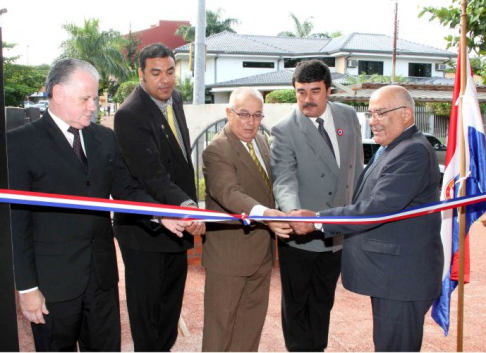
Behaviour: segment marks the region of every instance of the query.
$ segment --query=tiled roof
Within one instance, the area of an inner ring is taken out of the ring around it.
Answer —
[[[217,84],[207,85],[208,88],[221,87],[246,86],[260,86],[283,85],[292,85],[292,76],[293,70],[287,69],[257,75],[216,83]],[[332,73],[332,80],[338,80],[346,76],[342,74],[338,73]]]
[[[267,73],[221,82],[215,84],[207,85],[208,88],[221,87],[246,86],[291,85],[293,69],[284,69],[286,70],[275,71]],[[407,84],[432,85],[437,85],[454,86],[454,79],[447,78],[431,77],[427,78],[423,77],[406,77]],[[347,77],[357,77],[349,75],[334,72],[332,75],[332,80],[342,84],[348,84]]]
[[[315,54],[330,55],[340,51],[351,52],[357,54],[361,52],[376,53],[392,53],[393,37],[381,34],[353,33],[332,39],[316,38],[305,38],[270,36],[250,35],[243,35],[225,31],[206,38],[206,43],[209,53],[245,54],[278,55],[296,56],[308,54]],[[420,55],[431,55],[443,57],[456,57],[455,53],[425,45],[401,39],[397,40],[397,54]],[[189,50],[189,43],[174,50],[177,53],[187,53]]]

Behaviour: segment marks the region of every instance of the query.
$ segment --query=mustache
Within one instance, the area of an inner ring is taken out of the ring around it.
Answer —
[[[317,107],[317,104],[316,103],[308,102],[310,103],[305,103],[303,106],[303,108],[313,107]]]

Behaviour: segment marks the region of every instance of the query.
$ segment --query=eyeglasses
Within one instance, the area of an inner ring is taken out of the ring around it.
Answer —
[[[260,112],[259,112],[252,114],[246,112],[238,113],[235,110],[231,109],[231,111],[237,115],[243,120],[247,120],[251,117],[253,117],[257,120],[260,120],[264,118],[264,115]]]
[[[395,108],[385,111],[381,111],[379,110],[372,112],[369,111],[364,113],[365,117],[369,120],[367,121],[371,121],[374,116],[375,116],[378,121],[382,121],[384,119],[384,115],[387,113],[400,109],[404,108],[408,108],[405,106],[401,106],[396,108]]]

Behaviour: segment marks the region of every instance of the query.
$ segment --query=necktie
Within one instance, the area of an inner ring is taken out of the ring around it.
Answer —
[[[272,192],[272,188],[268,176],[265,171],[258,158],[256,155],[254,148],[251,142],[247,143],[247,144],[251,158],[252,158],[260,172],[269,191]]]
[[[381,156],[385,150],[385,147],[382,146],[381,145],[375,154],[373,158],[372,163],[375,163]]]
[[[316,121],[318,124],[318,130],[321,135],[325,141],[328,146],[334,157],[335,159],[335,154],[333,146],[330,138],[328,134],[324,128],[324,120],[321,118],[317,118]]]
[[[167,115],[167,119],[172,132],[176,139],[187,161],[187,157],[185,148],[183,142],[182,135],[178,126],[178,125],[175,120],[173,109],[172,105],[168,104],[166,108]]]
[[[78,129],[69,126],[68,131],[74,135],[73,148],[73,149],[79,160],[83,166],[86,171],[88,170],[88,161],[86,156],[82,148],[79,131]]]

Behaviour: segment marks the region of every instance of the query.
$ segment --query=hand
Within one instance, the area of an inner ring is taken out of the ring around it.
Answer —
[[[194,236],[201,235],[205,234],[206,230],[206,226],[205,223],[200,221],[194,220],[195,221],[190,221],[186,222],[187,224],[186,231],[188,232]],[[198,208],[196,204],[192,204],[187,207]]]
[[[483,226],[486,227],[486,213],[482,215],[481,220]]]
[[[206,227],[204,222],[194,220],[194,221],[185,222],[188,224],[188,225],[185,230],[194,236],[201,235],[205,234],[206,230]]]
[[[289,223],[292,228],[294,233],[300,235],[304,235],[309,233],[315,230],[314,224],[313,223],[305,222],[291,222]],[[288,216],[293,217],[314,217],[316,216],[316,212],[311,211],[302,209],[303,210],[294,210],[289,213]]]
[[[289,238],[289,236],[292,232],[292,228],[290,226],[288,222],[278,221],[267,221],[265,222],[276,235],[282,238]],[[274,209],[268,209],[264,211],[263,216],[268,217],[276,217],[281,216],[285,218],[286,214],[278,210]]]
[[[19,303],[23,314],[30,322],[38,324],[45,324],[44,315],[48,315],[49,313],[46,306],[44,297],[40,290],[36,289],[36,290],[30,292],[24,293],[19,293]]]
[[[181,238],[183,237],[183,232],[187,226],[187,222],[183,221],[178,218],[164,217],[160,217],[160,222],[163,226],[176,235]]]

